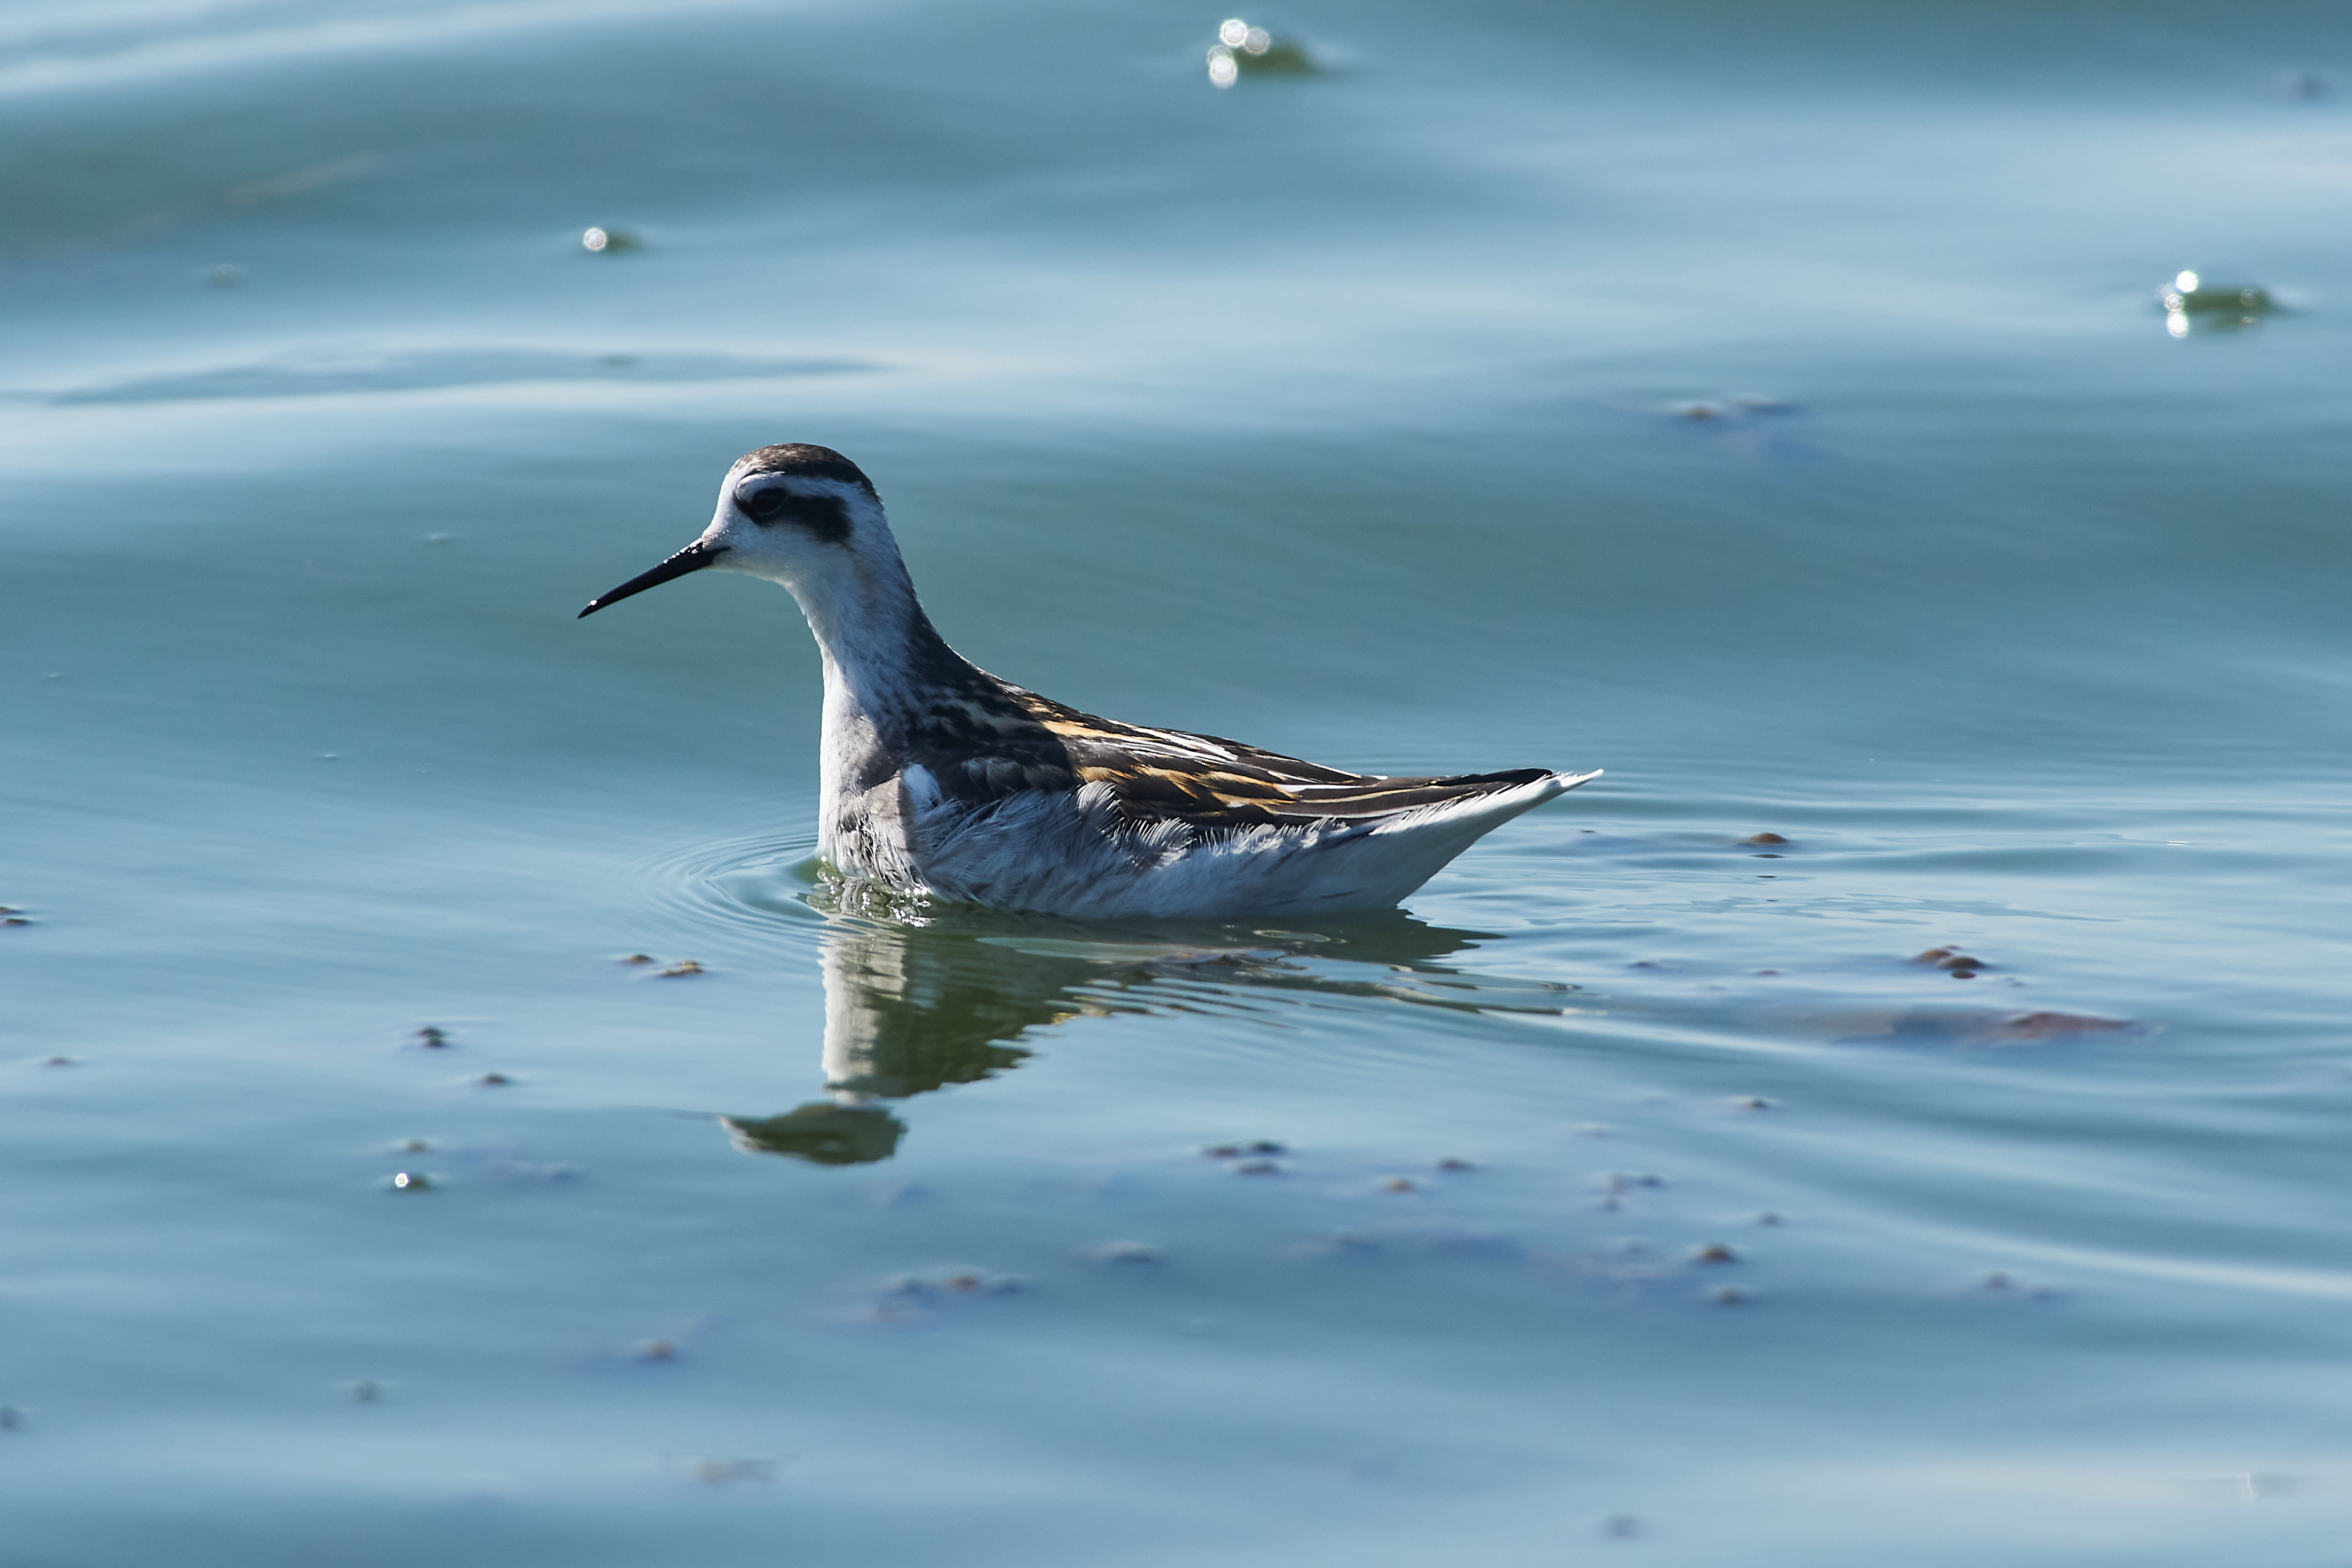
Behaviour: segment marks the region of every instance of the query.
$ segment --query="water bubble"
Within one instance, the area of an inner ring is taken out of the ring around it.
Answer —
[[[1250,27],[1238,44],[1250,56],[1262,56],[1267,52],[1272,43],[1271,34],[1265,29],[1261,27]]]
[[[1228,89],[1234,85],[1238,76],[1238,67],[1230,50],[1221,47],[1211,51],[1208,59],[1208,74],[1213,86],[1221,89]]]
[[[1252,29],[1243,19],[1234,18],[1223,22],[1218,32],[1219,41],[1229,47],[1244,47],[1253,31],[1258,31],[1263,37],[1263,29]]]

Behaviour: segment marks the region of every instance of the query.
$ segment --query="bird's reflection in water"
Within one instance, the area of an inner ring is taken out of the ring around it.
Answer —
[[[1093,922],[882,904],[853,885],[825,879],[810,900],[833,919],[822,942],[826,1014],[823,1063],[826,1097],[774,1117],[722,1119],[740,1148],[834,1165],[887,1160],[898,1149],[906,1127],[883,1103],[1003,1073],[1030,1055],[1018,1042],[1029,1031],[1090,1016],[1175,1012],[1213,1005],[1213,994],[1260,987],[1489,1009],[1560,1011],[1570,987],[1472,979],[1430,962],[1490,938],[1487,933],[1433,927],[1398,910],[1295,926],[1243,922]]]

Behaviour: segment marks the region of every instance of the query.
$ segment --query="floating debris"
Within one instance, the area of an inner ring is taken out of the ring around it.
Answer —
[[[692,960],[683,960],[656,971],[656,977],[678,977],[702,974],[708,972],[699,962]]]
[[[77,1059],[67,1056],[58,1055],[46,1058],[41,1064],[45,1068],[63,1068],[78,1065]]]
[[[626,954],[616,961],[620,964],[631,966],[642,966],[658,963],[659,960],[652,955],[641,952]]]
[[[1126,1265],[1147,1265],[1159,1263],[1163,1258],[1161,1249],[1145,1243],[1129,1240],[1112,1240],[1082,1249],[1077,1256],[1088,1261]]]
[[[1999,1037],[2007,1040],[2040,1040],[2090,1034],[2126,1031],[2138,1027],[2130,1021],[2052,1011],[2035,1011],[2012,1015],[2001,1020],[1995,1028]]]
[[[389,1392],[387,1385],[378,1380],[362,1379],[344,1385],[350,1402],[361,1404],[380,1404],[385,1402]]]
[[[2256,326],[2275,306],[2267,289],[2249,284],[2216,284],[2194,270],[2184,270],[2157,293],[2166,315],[2167,331],[2175,338],[2183,338],[2193,330],[2229,331]]]
[[[1229,1160],[1253,1156],[1280,1156],[1288,1153],[1286,1146],[1276,1141],[1259,1140],[1252,1142],[1226,1143],[1209,1146],[1203,1150],[1204,1155],[1213,1159]]]
[[[1924,965],[1930,965],[1948,973],[1956,979],[1971,979],[1990,965],[1955,948],[1939,947],[1927,950],[1915,956],[1911,962]]]
[[[1873,1010],[1814,1016],[1807,1021],[1821,1037],[1844,1045],[1893,1043],[1979,1047],[2044,1042],[2089,1035],[2138,1036],[2153,1032],[2153,1026],[2135,1021],[2046,1010],[2011,1012],[1976,1008]]]
[[[1782,846],[1791,842],[1785,837],[1775,832],[1767,831],[1755,834],[1739,841],[1745,844],[1762,846]]]
[[[925,1276],[900,1276],[886,1282],[874,1303],[869,1316],[878,1321],[896,1321],[933,1311],[957,1301],[1023,1294],[1027,1284],[1018,1277],[967,1268],[952,1268]]]
[[[1667,411],[1673,416],[1697,423],[1740,421],[1752,416],[1796,413],[1797,405],[1777,399],[1743,395],[1726,399],[1705,399],[1686,401],[1670,405]]]
[[[431,1189],[433,1184],[425,1173],[404,1171],[396,1173],[391,1178],[390,1184],[392,1190],[404,1192],[426,1191]]]
[[[772,1480],[776,1462],[762,1458],[700,1458],[692,1460],[690,1471],[695,1480],[707,1486],[721,1486],[743,1483],[765,1483]]]
[[[1617,1540],[1633,1540],[1643,1534],[1645,1527],[1643,1521],[1636,1516],[1626,1514],[1612,1515],[1601,1522],[1600,1533],[1603,1539]]]
[[[1381,1190],[1391,1194],[1410,1194],[1419,1191],[1417,1184],[1409,1179],[1401,1176],[1389,1178],[1381,1184]]]
[[[432,1146],[426,1139],[414,1137],[403,1140],[396,1145],[399,1152],[414,1153],[430,1152]]]
[[[1206,58],[1210,82],[1218,89],[1230,89],[1242,75],[1299,75],[1314,73],[1318,66],[1303,46],[1292,40],[1276,38],[1266,28],[1255,26],[1239,18],[1229,18],[1219,26],[1218,42],[1209,48]]]
[[[1253,1160],[1234,1167],[1234,1173],[1246,1176],[1276,1175],[1281,1173],[1281,1167],[1273,1160]]]
[[[1709,1243],[1694,1248],[1690,1256],[1693,1262],[1706,1265],[1720,1265],[1736,1263],[1740,1259],[1730,1247],[1718,1243]]]
[[[640,242],[635,236],[625,231],[591,226],[582,234],[581,247],[590,254],[614,254],[637,248]]]
[[[446,1031],[438,1026],[427,1026],[417,1030],[415,1036],[417,1041],[424,1048],[446,1048],[450,1039]]]
[[[679,1348],[671,1341],[656,1338],[640,1342],[633,1351],[634,1359],[649,1363],[667,1363],[677,1360],[680,1354]]]
[[[481,1075],[472,1081],[482,1087],[500,1087],[511,1085],[514,1080],[509,1076],[498,1071],[490,1071]]]
[[[1435,1167],[1439,1172],[1453,1173],[1471,1172],[1478,1169],[1477,1165],[1467,1160],[1455,1157],[1445,1157],[1435,1162]]]

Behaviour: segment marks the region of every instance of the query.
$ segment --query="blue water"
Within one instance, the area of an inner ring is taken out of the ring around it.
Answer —
[[[0,17],[0,520],[1,903],[0,1344],[0,1531],[11,1565],[871,1563],[2336,1564],[2352,1513],[2352,1233],[2340,1201],[2352,1067],[2345,600],[2352,54],[2329,7],[1714,5],[1306,6],[1259,18],[1319,68],[1210,83],[1218,14],[1174,5],[17,4]],[[817,661],[787,597],[745,578],[696,578],[580,624],[577,606],[695,536],[734,457],[779,439],[836,446],[877,479],[933,617],[980,664],[1076,705],[1381,773],[1600,766],[1605,777],[1494,835],[1391,917],[1113,926],[876,904],[813,866]],[[2267,307],[2168,321],[2158,290],[2185,268]]]

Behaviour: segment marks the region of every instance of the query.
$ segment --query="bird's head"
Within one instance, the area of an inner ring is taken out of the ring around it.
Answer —
[[[583,616],[672,579],[706,568],[742,572],[777,581],[797,592],[856,572],[864,560],[897,565],[898,556],[878,497],[869,480],[853,462],[830,448],[805,443],[761,447],[736,461],[721,487],[712,521],[699,538],[650,570],[596,598],[579,613]]]

